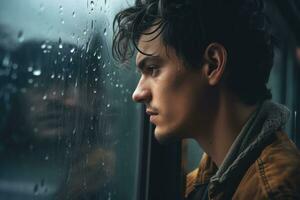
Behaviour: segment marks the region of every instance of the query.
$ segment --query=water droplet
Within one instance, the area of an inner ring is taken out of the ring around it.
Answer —
[[[45,160],[49,160],[49,156],[45,156]]]
[[[99,55],[97,57],[99,61],[101,59],[101,55]]]
[[[38,191],[39,187],[38,184],[35,184],[33,190],[34,194],[36,195]]]
[[[107,31],[105,27],[104,32],[104,36],[108,35],[107,34]]]
[[[90,3],[91,7],[94,7],[94,1],[91,1]]]
[[[46,100],[47,99],[47,95],[44,95],[43,98],[43,100]]]
[[[63,6],[61,4],[59,7],[59,14],[62,15],[63,13]]]
[[[55,78],[55,74],[52,74],[51,77],[51,79]]]
[[[87,34],[87,30],[85,28],[83,31],[84,36],[85,35]]]
[[[62,19],[61,18],[61,23],[64,24],[66,22]]]
[[[95,90],[92,92],[95,94],[98,92]]]
[[[10,64],[10,57],[11,56],[7,55],[3,58],[2,63],[2,65],[6,67],[8,67]]]
[[[28,79],[28,83],[31,84],[33,83],[33,79]]]
[[[110,106],[110,104],[107,104],[107,108],[111,107]]]
[[[72,17],[74,17],[75,19],[76,15],[75,11],[74,10],[72,13]]]
[[[62,41],[61,37],[59,37],[59,42],[58,40],[59,44],[59,48],[62,49],[63,48]]]
[[[46,44],[44,42],[41,46],[41,49],[45,49],[46,48]]]
[[[33,75],[37,76],[41,75],[41,70],[39,69],[37,69],[33,71]]]
[[[45,9],[44,4],[40,4],[40,11],[43,12],[44,10]]]
[[[95,78],[95,82],[99,81],[98,80],[98,78]]]
[[[18,33],[17,37],[19,42],[23,42],[24,40],[24,35],[22,30],[21,29]]]
[[[118,84],[115,85],[118,89],[119,85]]]
[[[93,68],[93,72],[97,71],[96,70],[96,68]]]
[[[102,67],[104,69],[106,66],[105,62]],[[109,76],[109,75],[110,74],[106,75]]]
[[[52,49],[52,45],[47,45],[47,49]]]
[[[74,53],[75,52],[75,48],[72,48],[70,51],[70,53]]]

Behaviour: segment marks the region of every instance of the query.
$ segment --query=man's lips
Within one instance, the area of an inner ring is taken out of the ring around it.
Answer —
[[[150,117],[150,122],[154,123],[155,122],[155,118],[156,118],[158,114],[159,113],[152,110],[148,109],[147,108],[146,112]]]
[[[151,116],[154,115],[158,115],[158,113],[152,110],[148,109],[147,108],[146,113]]]

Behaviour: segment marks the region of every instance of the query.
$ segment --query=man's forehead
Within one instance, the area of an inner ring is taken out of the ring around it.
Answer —
[[[144,54],[146,54],[156,56],[157,56],[163,52],[165,48],[161,40],[161,36],[159,35],[160,36],[156,35],[161,31],[158,30],[152,34],[148,34],[146,33],[152,32],[158,27],[154,26],[145,31],[145,34],[142,34],[138,42],[137,48],[142,52],[139,52],[139,50],[136,56],[136,63],[141,62],[139,61],[148,56]]]

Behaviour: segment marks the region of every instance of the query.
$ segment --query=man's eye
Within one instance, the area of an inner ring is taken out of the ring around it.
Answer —
[[[146,67],[146,74],[150,75],[154,77],[158,75],[159,71],[159,67],[155,65],[150,65]]]

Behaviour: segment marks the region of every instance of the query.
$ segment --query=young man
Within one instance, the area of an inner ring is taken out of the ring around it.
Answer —
[[[296,190],[300,182],[300,154],[295,146],[281,130],[288,119],[289,111],[283,106],[269,101],[271,94],[266,86],[272,65],[273,55],[273,45],[266,18],[263,12],[263,2],[252,0],[147,0],[138,1],[135,5],[118,13],[114,22],[115,31],[113,47],[115,56],[123,62],[127,62],[137,48],[136,63],[141,73],[141,77],[133,96],[134,101],[146,104],[147,112],[150,116],[150,120],[155,126],[155,137],[162,143],[185,138],[194,138],[205,151],[199,167],[187,176],[186,199],[300,199],[300,193]]]

